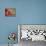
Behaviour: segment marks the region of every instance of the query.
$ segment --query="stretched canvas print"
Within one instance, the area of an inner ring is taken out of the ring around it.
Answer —
[[[5,8],[5,16],[16,16],[16,9],[14,8]]]

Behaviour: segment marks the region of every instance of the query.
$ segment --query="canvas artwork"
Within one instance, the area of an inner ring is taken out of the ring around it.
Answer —
[[[5,8],[5,16],[16,16],[16,8]]]

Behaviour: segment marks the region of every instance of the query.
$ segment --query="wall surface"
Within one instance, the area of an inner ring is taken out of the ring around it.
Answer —
[[[7,44],[8,42],[7,35],[8,37],[9,32],[18,32],[17,29],[17,24],[46,24],[46,0],[2,0],[4,1],[0,1],[0,44]],[[16,17],[5,17],[4,12],[5,8],[8,8],[6,7],[11,7],[16,8]],[[17,43],[17,40],[16,41]]]

